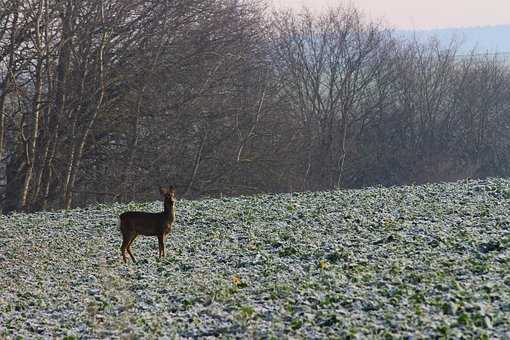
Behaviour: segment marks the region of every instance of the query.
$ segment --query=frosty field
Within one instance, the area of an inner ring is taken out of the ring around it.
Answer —
[[[81,338],[165,336],[171,338],[191,337],[286,338],[360,337],[379,338],[391,336],[421,338],[436,336],[491,338],[509,338],[510,331],[510,180],[490,179],[486,180],[392,188],[376,188],[331,192],[269,195],[235,198],[177,202],[177,221],[166,243],[166,257],[158,262],[157,238],[138,238],[132,247],[139,264],[122,263],[120,251],[121,238],[117,223],[117,215],[126,210],[161,211],[162,202],[105,205],[67,211],[0,216],[0,337],[72,337]]]

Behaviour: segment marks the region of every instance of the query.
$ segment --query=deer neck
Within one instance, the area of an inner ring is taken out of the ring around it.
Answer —
[[[164,210],[163,214],[166,220],[171,223],[175,220],[175,203],[170,204],[164,203]]]

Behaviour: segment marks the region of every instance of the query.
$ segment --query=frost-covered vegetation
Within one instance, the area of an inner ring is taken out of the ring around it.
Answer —
[[[29,336],[70,336],[90,338],[126,336],[229,337],[313,337],[345,336],[380,337],[390,335],[425,337],[444,335],[489,338],[510,337],[510,180],[490,179],[486,180],[419,186],[273,195],[177,202],[177,222],[167,242],[167,258],[157,261],[157,242],[155,238],[138,238],[132,248],[139,264],[122,264],[116,216],[126,209],[161,210],[161,202],[93,207],[88,209],[3,216],[0,221],[0,337]]]

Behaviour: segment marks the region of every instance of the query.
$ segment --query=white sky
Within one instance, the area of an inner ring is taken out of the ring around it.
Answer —
[[[350,2],[357,8],[361,10],[372,19],[379,20],[394,28],[401,29],[422,29],[479,26],[488,26],[510,24],[510,0],[351,0]],[[272,0],[276,8],[288,8],[299,9],[305,6],[315,11],[319,11],[347,3],[341,0]]]

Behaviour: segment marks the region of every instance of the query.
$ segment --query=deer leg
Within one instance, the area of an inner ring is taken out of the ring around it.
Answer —
[[[126,255],[125,254],[128,243],[126,239],[124,237],[121,247],[121,251],[124,263],[127,263]]]
[[[159,252],[159,258],[164,257],[164,239],[163,235],[158,235]]]
[[[133,234],[128,243],[126,248],[129,255],[132,259],[135,264],[136,262],[136,261],[131,251],[131,246],[134,240],[137,238],[138,234]]]
[[[138,234],[134,234],[130,239],[129,243],[128,241],[128,246],[126,247],[130,248],[135,239],[138,237]]]
[[[122,236],[122,239],[121,252],[124,263],[127,263],[126,255],[125,254],[129,239],[129,232],[128,234],[125,230],[125,226],[121,218],[120,220],[120,228]]]

